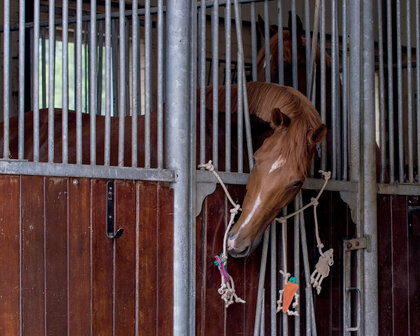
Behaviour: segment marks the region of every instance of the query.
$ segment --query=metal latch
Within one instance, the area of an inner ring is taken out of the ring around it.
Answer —
[[[368,249],[368,238],[366,237],[361,237],[359,238],[358,238],[347,240],[344,241],[344,246],[345,252],[353,250],[364,249]]]
[[[107,237],[111,239],[118,238],[121,236],[124,230],[123,228],[117,229],[119,230],[115,233],[114,234],[115,228],[115,221],[114,208],[115,208],[114,204],[115,200],[114,181],[112,180],[107,182],[107,194],[106,221],[106,233]]]

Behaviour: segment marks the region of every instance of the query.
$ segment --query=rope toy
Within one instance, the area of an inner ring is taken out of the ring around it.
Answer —
[[[236,293],[235,288],[234,281],[227,271],[227,265],[228,255],[226,250],[228,233],[233,225],[235,217],[240,210],[240,206],[234,202],[229,193],[225,185],[218,174],[213,165],[211,159],[208,163],[199,165],[198,168],[204,168],[209,171],[213,173],[218,180],[222,187],[225,193],[233,207],[230,211],[230,220],[225,232],[223,240],[223,253],[220,254],[220,256],[215,256],[215,265],[217,266],[221,276],[221,285],[217,292],[221,295],[221,299],[225,301],[225,307],[227,308],[235,302],[238,303],[245,303],[246,301],[240,298]]]

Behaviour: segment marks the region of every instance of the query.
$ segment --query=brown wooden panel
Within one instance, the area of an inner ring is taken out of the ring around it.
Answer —
[[[409,282],[410,315],[410,335],[420,335],[420,319],[417,317],[420,310],[420,210],[413,210],[409,218],[409,275],[410,273]],[[412,197],[409,201],[411,206],[420,207],[420,202],[419,197]]]
[[[156,230],[157,226],[157,189],[155,183],[145,182],[138,182],[139,214],[138,222],[139,238],[139,256],[138,265],[139,269],[138,288],[138,300],[139,304],[138,319],[138,331],[140,335],[147,336],[156,334],[157,298],[156,292],[157,290],[157,274],[156,270],[157,258],[157,234]]]
[[[226,335],[236,334],[240,335],[244,333],[245,323],[245,305],[248,305],[248,301],[246,304],[234,303],[227,309],[226,316]],[[234,280],[235,284],[235,291],[240,298],[245,298],[245,259],[239,259],[229,258],[228,267],[228,271]],[[245,187],[241,186],[228,186],[232,199],[236,202],[240,202],[241,205],[245,192]],[[226,199],[225,201],[227,205],[226,218],[226,222],[228,225],[230,218],[230,210],[233,206]]]
[[[20,181],[19,177],[11,176],[0,176],[0,244],[2,251],[0,254],[0,263],[2,270],[0,274],[0,335],[18,335],[20,331],[20,229]]]
[[[115,271],[115,293],[116,297],[115,302],[115,329],[116,335],[126,336],[130,335],[134,335],[135,325],[135,291],[136,241],[136,204],[135,200],[136,196],[136,186],[134,182],[128,181],[117,181],[115,184],[116,198],[116,221],[118,228],[124,228],[124,232],[121,237],[116,240]]]
[[[91,186],[90,179],[81,178],[77,179],[71,178],[68,183],[68,250],[69,294],[69,333],[74,336],[91,334],[91,300],[92,296],[91,285],[91,229],[90,225],[91,205]]]
[[[392,298],[390,294],[392,286],[392,257],[391,253],[392,249],[391,242],[392,242],[391,223],[391,205],[390,196],[382,195],[378,197],[378,292],[379,314],[379,335],[386,335],[392,331]]]
[[[107,189],[105,180],[92,180],[91,202],[92,206],[92,224],[93,237],[92,242],[93,280],[92,287],[93,331],[93,335],[112,335],[113,331],[113,287],[114,241],[106,237],[106,195]]]
[[[204,322],[203,335],[224,335],[224,303],[221,299],[217,289],[220,287],[220,274],[217,268],[214,264],[214,256],[222,252],[223,238],[226,223],[225,216],[225,196],[223,191],[218,184],[215,192],[207,197],[206,202],[206,220],[207,240],[206,253],[203,267],[206,267],[206,283],[205,304],[206,317]]]
[[[173,253],[173,190],[165,183],[158,183],[158,234],[157,238],[158,256],[157,266],[158,270],[157,288],[158,300],[157,304],[158,308],[157,329],[157,335],[167,335],[169,336],[173,334]]]
[[[44,252],[44,181],[44,177],[30,176],[21,176],[22,236],[22,334],[30,336],[45,335],[45,302],[44,291],[45,287],[44,268],[45,259]]]
[[[408,319],[409,315],[408,306],[409,302],[408,291],[408,241],[406,196],[397,196],[392,198],[392,254],[393,268],[392,287],[394,311],[393,318],[394,335],[408,335]]]
[[[45,248],[46,268],[45,272],[46,278],[46,291],[45,295],[46,301],[46,335],[64,335],[67,331],[67,312],[67,219],[67,179],[50,177],[45,179]]]
[[[196,335],[202,335],[202,331],[204,323],[203,322],[205,319],[205,315],[204,298],[206,289],[205,286],[205,269],[203,260],[203,256],[205,256],[205,253],[203,253],[206,240],[206,232],[204,224],[205,211],[204,201],[200,214],[196,218]]]

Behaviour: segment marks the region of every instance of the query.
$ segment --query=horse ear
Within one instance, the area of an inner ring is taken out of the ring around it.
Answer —
[[[303,35],[303,24],[299,16],[297,14],[296,16],[296,35],[298,40],[300,40]],[[293,12],[289,11],[288,25],[288,29],[291,33],[292,31],[292,13]]]
[[[321,143],[324,139],[327,133],[327,127],[323,124],[322,123],[319,127],[314,130],[310,130],[308,134],[309,142],[314,145]]]
[[[265,38],[265,22],[263,18],[259,15],[258,16],[258,29],[261,35],[263,42]],[[269,32],[270,38],[277,34],[278,30],[276,25],[270,25],[269,28]]]
[[[290,119],[286,114],[282,113],[280,109],[278,108],[274,108],[271,113],[271,122],[272,126],[275,126],[272,128],[278,128],[276,127],[283,128],[287,128],[290,124],[291,120]]]

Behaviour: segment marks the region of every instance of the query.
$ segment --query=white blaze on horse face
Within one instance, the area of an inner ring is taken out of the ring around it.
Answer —
[[[265,70],[266,66],[266,58],[264,61],[263,67]],[[271,54],[269,60],[270,58],[270,65],[271,63],[271,59],[272,55]]]
[[[238,234],[240,230],[248,224],[258,207],[261,203],[261,197],[260,199],[261,193],[259,193],[252,209],[245,220],[244,221],[241,227],[238,232]]]
[[[282,158],[281,154],[278,159],[273,163],[269,172],[269,174],[276,170],[277,169],[278,169],[284,166],[286,162],[286,160]]]

